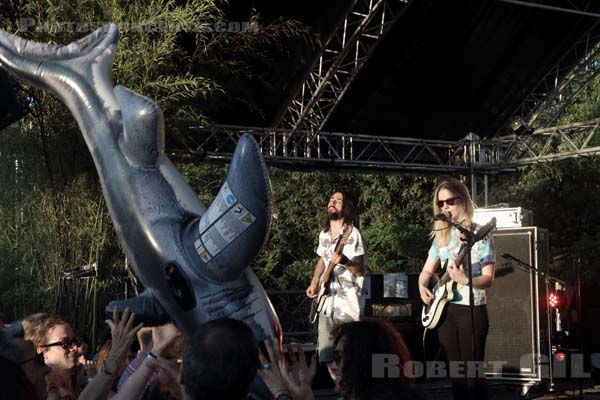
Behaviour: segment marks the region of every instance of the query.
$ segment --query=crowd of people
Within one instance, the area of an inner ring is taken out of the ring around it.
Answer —
[[[86,346],[73,331],[69,322],[59,316],[41,314],[33,315],[0,328],[0,376],[3,382],[0,398],[32,400],[49,399],[73,400],[106,399],[279,399],[315,399],[311,386],[317,370],[316,354],[308,360],[302,346],[287,345],[285,349],[277,340],[258,343],[251,329],[241,321],[223,318],[207,322],[191,337],[184,340],[173,324],[149,328],[134,324],[135,315],[127,309],[120,313],[116,310],[108,321],[112,338],[93,354],[85,353]],[[328,366],[336,391],[346,399],[409,399],[418,398],[410,389],[411,382],[403,376],[377,378],[370,373],[373,354],[395,354],[404,363],[411,357],[401,336],[391,323],[379,320],[365,320],[338,325],[335,330],[334,355]]]

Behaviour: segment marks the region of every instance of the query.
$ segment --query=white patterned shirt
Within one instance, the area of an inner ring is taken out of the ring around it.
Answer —
[[[347,321],[358,320],[360,315],[359,297],[362,289],[364,278],[355,276],[346,268],[343,265],[339,264],[335,266],[331,276],[330,295],[325,297],[322,310],[323,315],[331,316],[336,321]],[[365,251],[362,236],[357,228],[354,227],[342,250],[342,254],[350,260],[357,256],[365,256]],[[337,238],[331,239],[331,229],[327,232],[321,231],[319,237],[319,245],[316,252],[319,256],[323,258],[325,270],[329,264],[331,255],[335,248],[337,242]]]

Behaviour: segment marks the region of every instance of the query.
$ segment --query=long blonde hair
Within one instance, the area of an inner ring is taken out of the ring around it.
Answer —
[[[463,210],[461,214],[456,216],[463,226],[470,228],[473,220],[474,210],[476,206],[472,200],[468,189],[464,183],[454,178],[446,178],[439,183],[434,192],[433,199],[433,212],[434,216],[442,212],[442,209],[437,204],[439,192],[444,189],[448,190],[454,197],[458,197],[462,200],[463,206]],[[449,241],[451,232],[446,222],[437,220],[439,221],[434,221],[432,231],[429,236],[432,238],[437,238],[440,247],[447,245]]]

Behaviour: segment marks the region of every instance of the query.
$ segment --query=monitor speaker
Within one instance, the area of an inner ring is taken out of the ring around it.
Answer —
[[[548,238],[547,231],[536,227],[521,227],[523,228],[500,229],[493,233],[496,255],[496,276],[492,287],[487,290],[487,303],[490,325],[485,348],[486,371],[487,377],[507,380],[534,381],[542,379],[545,364],[549,367],[549,349],[548,320],[545,305],[546,289],[543,277],[535,271],[548,272]]]

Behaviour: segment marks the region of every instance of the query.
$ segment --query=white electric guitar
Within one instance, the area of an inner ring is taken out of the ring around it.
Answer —
[[[447,270],[448,259],[446,260],[443,269],[445,271],[440,279],[436,282],[434,286],[429,288],[433,295],[432,301],[428,304],[423,304],[421,320],[423,326],[428,329],[436,329],[445,309],[446,304],[454,299],[454,293],[453,286],[455,282],[451,280],[450,276]],[[485,238],[495,229],[496,223],[496,218],[494,218],[481,228],[474,237],[474,243]],[[460,265],[466,254],[466,247],[462,246],[455,260],[455,265]],[[430,285],[434,282],[431,279]]]

